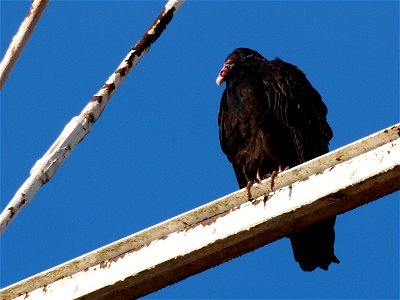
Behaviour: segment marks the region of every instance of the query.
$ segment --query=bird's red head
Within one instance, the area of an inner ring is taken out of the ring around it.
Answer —
[[[235,65],[235,64],[246,61],[249,59],[264,59],[261,54],[260,55],[257,51],[247,48],[237,48],[228,56],[221,70],[220,71],[216,80],[217,85],[221,85],[226,79],[231,70]]]
[[[225,80],[225,78],[231,69],[234,65],[237,59],[235,54],[233,54],[227,58],[221,70],[220,71],[216,80],[217,85],[220,86]]]

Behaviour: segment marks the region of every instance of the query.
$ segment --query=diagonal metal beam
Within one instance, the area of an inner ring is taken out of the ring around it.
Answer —
[[[49,182],[59,168],[75,148],[86,136],[90,131],[92,125],[98,120],[112,96],[131,70],[138,62],[149,50],[152,45],[164,31],[178,9],[183,4],[184,0],[169,0],[164,7],[160,14],[138,42],[132,47],[125,58],[102,87],[90,100],[79,116],[74,117],[65,127],[59,136],[42,158],[37,161],[31,170],[30,175],[18,190],[0,215],[0,235],[4,231],[17,215],[33,198],[41,187],[48,182]]]
[[[24,20],[21,24],[19,30],[13,38],[0,64],[0,91],[5,83],[14,65],[18,59],[23,49],[30,37],[40,18],[49,0],[33,0],[28,14]]]
[[[252,195],[259,198],[251,201],[247,200],[247,191],[243,189],[132,235],[15,284],[0,290],[2,299],[75,299],[130,299],[140,297],[272,242],[289,235],[309,225],[338,214],[343,213],[394,192],[400,189],[400,123],[282,173],[275,178],[275,188],[272,192],[270,180],[265,180],[252,188]]]

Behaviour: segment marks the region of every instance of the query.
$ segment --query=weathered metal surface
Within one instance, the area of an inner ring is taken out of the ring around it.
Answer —
[[[131,48],[129,52],[113,74],[109,78],[100,90],[93,96],[91,100],[80,114],[86,117],[93,123],[97,120],[103,111],[109,99],[123,81],[130,71],[135,66],[142,56],[148,52],[151,46],[159,37],[172,19],[174,14],[179,8],[183,4],[184,0],[176,0],[168,2],[160,14],[137,43]]]
[[[48,2],[48,0],[33,0],[28,14],[24,20],[21,24],[19,30],[13,38],[11,43],[4,56],[0,64],[0,91],[5,83],[12,69],[33,31],[38,21]]]
[[[276,189],[271,192],[269,180],[264,181],[253,188],[252,194],[262,197],[252,201],[247,201],[247,190],[241,190],[104,247],[8,287],[0,291],[5,299],[15,298],[22,299],[27,296],[31,299],[129,299],[145,295],[165,286],[171,284],[290,234],[308,225],[319,221],[330,216],[342,213],[400,189],[400,125],[394,126],[280,174],[275,180]],[[265,202],[262,194],[269,194],[270,198]]]
[[[0,215],[0,234],[5,230],[18,213],[26,204],[30,202],[38,190],[49,181],[78,143],[82,141],[89,132],[92,124],[97,121],[107,104],[112,95],[127,76],[130,71],[150,48],[152,44],[156,41],[171,20],[174,14],[185,0],[169,0],[161,13],[139,41],[129,52],[124,60],[99,91],[92,98],[80,114],[81,115],[75,117],[69,122],[60,135],[43,157],[34,165],[28,178],[23,184]]]

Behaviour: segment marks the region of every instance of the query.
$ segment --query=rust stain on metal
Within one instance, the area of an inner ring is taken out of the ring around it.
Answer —
[[[238,206],[236,207],[235,207],[230,210],[225,211],[217,214],[211,217],[210,217],[198,222],[185,227],[185,228],[179,230],[178,232],[187,232],[192,229],[198,226],[198,225],[207,226],[208,226],[216,222],[217,219],[226,215],[235,210],[241,208]],[[186,226],[188,224],[184,222]]]
[[[15,214],[14,207],[9,207],[8,209],[10,212],[10,221],[14,216]],[[7,224],[9,223],[8,221]]]
[[[160,237],[159,240],[164,240],[168,238],[168,235],[167,235]]]
[[[118,260],[123,258],[124,257],[126,253],[122,253],[124,254],[121,254],[109,260],[110,263],[118,261]]]
[[[92,102],[96,102],[101,103],[103,98],[102,96],[93,96],[91,100],[89,101]]]
[[[94,123],[95,122],[95,118],[93,114],[91,112],[87,112],[83,115],[84,117],[84,118],[88,120],[90,123]],[[95,97],[97,97],[96,95]]]
[[[145,245],[142,245],[131,250],[130,252],[136,252],[145,247],[146,245],[147,247],[147,244],[143,244]]]
[[[179,231],[180,232],[186,231],[184,232],[186,232],[193,228],[195,228],[197,224],[192,224],[188,226],[187,226]]]
[[[102,262],[101,264],[100,262],[100,267],[101,269],[108,268],[110,267],[113,262],[117,262],[118,260],[123,258],[126,254],[127,253],[123,253],[110,259]]]
[[[104,83],[103,89],[106,89],[108,94],[110,95],[115,88],[115,84],[113,83],[109,83],[111,84],[106,83],[105,85]]]
[[[224,211],[226,212],[223,212],[209,218],[205,219],[199,223],[202,224],[200,225],[206,226],[210,225],[216,222],[217,219],[226,215],[229,214],[229,211]]]
[[[47,285],[44,285],[42,290],[45,294],[47,291]]]
[[[344,156],[345,155],[341,155],[335,159],[337,160],[335,161],[342,161],[342,160]]]
[[[146,51],[159,37],[169,23],[172,19],[175,11],[175,6],[167,11],[164,9],[147,31],[137,43],[131,48],[129,57],[125,61],[127,66],[117,69],[115,73],[120,75],[122,77],[126,75],[128,70],[132,67],[135,57],[140,57],[144,51]]]
[[[25,299],[29,297],[30,296],[28,292],[26,292],[24,298]]]
[[[118,68],[114,73],[122,77],[126,76],[130,68],[133,66],[135,59],[139,59],[142,54],[150,48],[150,47],[160,36],[172,19],[176,8],[172,7],[171,9],[167,10],[164,8],[161,13],[138,42],[132,47],[125,61],[126,64],[122,67]],[[107,91],[108,97],[116,89],[115,82],[110,83],[106,83],[102,89]],[[103,97],[97,95],[92,97],[91,102],[96,102],[100,103],[103,101]],[[94,124],[94,118],[89,121]]]
[[[148,246],[148,244],[144,244],[140,246],[130,250],[126,252],[126,254],[130,254],[131,253],[136,252],[145,247],[146,246]]]
[[[272,198],[273,194],[272,195],[270,194],[266,195],[264,195],[262,200],[264,205],[265,208],[265,206],[267,201],[271,198]]]
[[[100,267],[101,269],[105,269],[105,268],[109,267],[108,262],[109,261],[104,261],[100,263]]]
[[[148,30],[140,40],[131,50],[136,50],[133,54],[140,56],[142,52],[149,48],[154,41],[158,39],[161,34],[172,19],[175,9],[174,7],[167,11],[166,12],[165,7],[157,19],[153,23]]]
[[[64,278],[66,278],[66,276],[62,276],[58,277],[55,281],[58,281]]]
[[[26,203],[26,199],[23,199],[19,205],[17,206],[20,208]]]
[[[124,77],[126,74],[126,67],[122,67],[124,68],[120,68],[115,71],[115,73],[121,75],[119,76]]]

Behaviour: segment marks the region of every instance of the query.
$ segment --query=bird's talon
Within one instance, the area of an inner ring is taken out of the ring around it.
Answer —
[[[274,180],[277,175],[278,175],[279,171],[273,171],[271,174],[270,179],[271,177],[271,190],[275,189],[274,188]]]
[[[248,181],[247,186],[246,184],[246,188],[248,196],[248,201],[251,201],[252,200],[251,189],[252,185],[253,187],[254,182],[252,181]]]
[[[274,180],[278,174],[289,169],[289,167],[287,166],[283,169],[281,165],[279,163],[278,170],[279,171],[274,171],[270,174],[271,182],[271,190],[273,190],[274,186]]]

